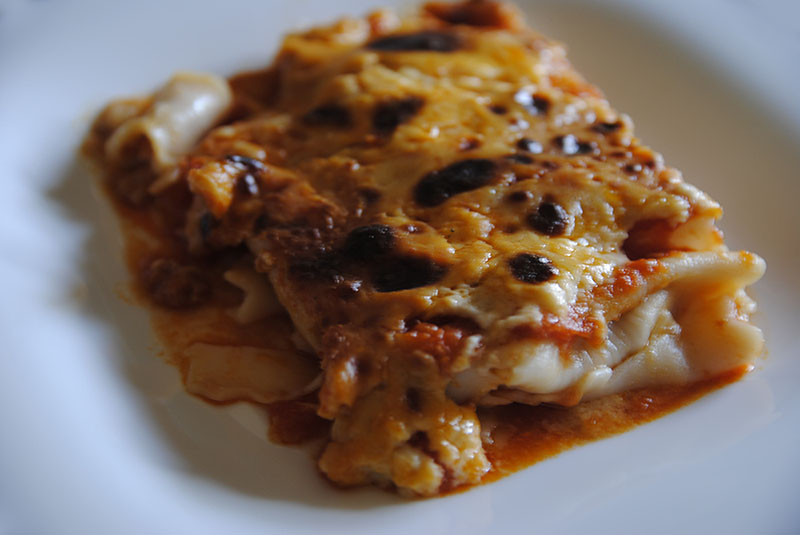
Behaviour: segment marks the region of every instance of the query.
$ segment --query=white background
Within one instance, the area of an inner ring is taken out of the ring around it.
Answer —
[[[159,361],[145,312],[120,300],[126,278],[115,218],[74,155],[93,113],[113,96],[150,91],[177,69],[206,70],[226,75],[268,63],[283,31],[389,2],[326,0],[200,2],[196,1],[0,0],[0,340],[0,533],[494,533],[512,529],[528,533],[800,533],[800,283],[800,224],[800,2],[759,0],[647,1],[534,0],[522,2],[534,27],[567,43],[577,68],[606,91],[613,105],[633,116],[639,135],[727,209],[722,225],[730,244],[765,256],[769,273],[754,289],[768,343],[768,359],[746,379],[672,415],[620,436],[570,451],[499,482],[443,499],[408,502],[375,490],[335,492],[320,480],[305,452],[266,443],[259,414],[247,408],[217,409],[184,395],[174,370]]]

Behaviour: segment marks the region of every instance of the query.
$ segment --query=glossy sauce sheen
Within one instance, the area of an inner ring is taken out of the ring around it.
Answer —
[[[748,371],[743,368],[713,379],[682,387],[642,389],[609,396],[568,408],[542,405],[534,406],[515,404],[478,411],[482,424],[490,427],[491,443],[484,443],[487,455],[492,463],[492,469],[482,482],[494,481],[530,465],[574,447],[622,433],[676,410],[715,390],[741,378]]]

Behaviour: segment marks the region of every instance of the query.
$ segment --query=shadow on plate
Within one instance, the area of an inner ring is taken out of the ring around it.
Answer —
[[[800,168],[800,153],[795,135],[781,127],[781,119],[767,110],[753,107],[756,101],[715,68],[694,55],[693,51],[651,20],[639,19],[635,13],[585,2],[571,3],[547,0],[528,8],[531,23],[540,29],[569,44],[573,61],[590,79],[606,90],[616,108],[631,111],[636,123],[645,126],[656,149],[661,145],[671,148],[666,160],[687,171],[687,179],[718,198],[733,216],[728,226],[735,245],[746,244],[768,259],[782,257],[787,244],[773,238],[777,213],[793,214],[799,183],[785,171]],[[321,480],[307,451],[273,445],[243,424],[235,411],[208,405],[182,392],[176,371],[154,356],[156,346],[145,311],[129,304],[119,297],[119,287],[128,277],[121,259],[122,249],[115,216],[98,191],[87,168],[76,160],[50,195],[69,217],[90,230],[82,255],[84,279],[91,282],[82,312],[106,326],[117,344],[116,358],[122,378],[130,385],[160,442],[160,447],[142,452],[170,471],[180,470],[188,478],[257,498],[309,504],[327,508],[364,509],[407,503],[391,495],[373,490],[335,491]],[[793,265],[770,265],[768,277],[779,283],[798,272],[796,256]],[[780,180],[758,181],[765,172],[787,175]]]

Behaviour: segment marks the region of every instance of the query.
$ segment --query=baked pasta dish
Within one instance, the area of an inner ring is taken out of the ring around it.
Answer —
[[[503,465],[502,443],[553,431],[558,425],[585,427],[614,413],[611,433],[622,429],[625,414],[658,403],[659,392],[697,392],[692,386],[746,372],[762,352],[762,332],[749,321],[755,305],[744,290],[763,275],[766,263],[753,253],[728,250],[716,225],[722,208],[634,136],[631,119],[618,111],[568,63],[563,46],[527,28],[513,5],[476,0],[459,3],[430,3],[405,19],[387,10],[288,35],[270,67],[225,79],[207,74],[179,73],[149,97],[114,101],[98,115],[84,150],[99,164],[115,205],[128,226],[129,254],[138,290],[152,305],[159,331],[190,392],[218,402],[245,400],[267,405],[273,417],[270,435],[282,443],[318,439],[320,473],[339,486],[379,484],[409,495],[429,496],[485,481]]]

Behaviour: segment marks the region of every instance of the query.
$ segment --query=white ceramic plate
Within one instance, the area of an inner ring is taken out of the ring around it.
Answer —
[[[688,179],[717,198],[727,210],[723,225],[731,245],[750,248],[768,259],[768,275],[754,288],[768,342],[769,358],[748,378],[672,415],[618,437],[575,449],[493,484],[447,498],[407,502],[375,490],[337,492],[321,482],[305,452],[271,445],[262,438],[263,423],[249,408],[217,409],[183,394],[175,371],[158,359],[145,312],[118,298],[126,279],[115,218],[74,156],[76,148],[98,106],[115,96],[149,91],[179,68],[228,74],[268,63],[282,31],[349,12],[359,14],[380,1],[268,0],[137,2],[0,0],[0,259],[2,353],[0,365],[0,532],[82,533],[436,533],[567,532],[648,533],[800,532],[800,358],[800,284],[798,201],[800,197],[800,10],[796,1],[532,1],[524,3],[534,26],[570,44],[572,59],[589,78],[605,89],[614,106],[633,115],[640,136],[685,172]]]

